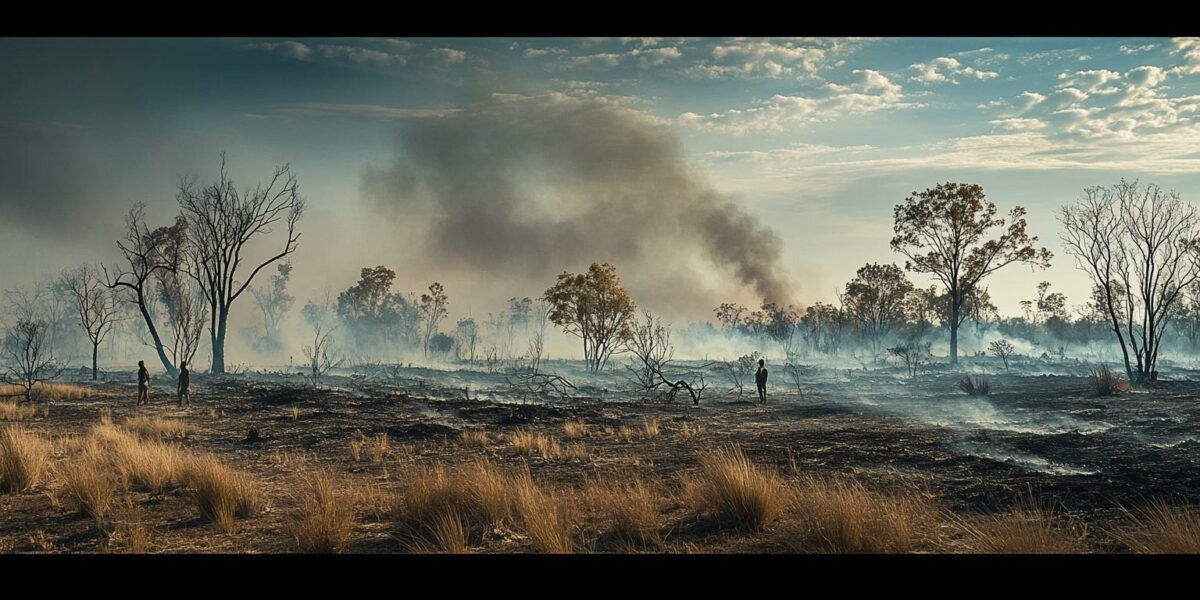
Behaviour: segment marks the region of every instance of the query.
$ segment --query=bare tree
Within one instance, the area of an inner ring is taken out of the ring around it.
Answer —
[[[319,304],[310,301],[302,309],[302,315],[306,322],[312,327],[313,343],[303,347],[303,352],[309,363],[312,382],[314,386],[319,386],[323,378],[333,369],[342,365],[345,359],[335,348],[335,341],[332,334],[337,328],[333,319],[334,312],[332,301],[327,297],[323,303]],[[322,403],[322,411],[326,408]]]
[[[930,350],[931,346],[930,342],[921,343],[915,340],[910,339],[901,345],[886,349],[892,355],[897,357],[905,364],[907,371],[910,376],[915,378],[921,368],[929,364],[931,354]]]
[[[135,304],[143,318],[155,349],[165,370],[172,375],[177,372],[169,357],[149,307],[153,299],[152,292],[153,278],[160,272],[176,272],[179,267],[187,224],[179,218],[173,226],[149,230],[145,221],[145,204],[137,202],[126,216],[126,230],[124,239],[117,242],[126,264],[110,273],[107,267],[103,266],[106,287],[127,291],[130,297],[129,301]]]
[[[1033,244],[1039,239],[1026,233],[1025,210],[1019,206],[1012,208],[1008,221],[996,218],[997,210],[995,203],[986,201],[981,185],[945,183],[919,193],[915,192],[894,210],[894,237],[891,241],[891,249],[906,255],[906,270],[934,275],[948,290],[950,309],[950,355],[952,364],[957,364],[958,330],[964,319],[962,307],[967,295],[985,277],[1010,264],[1021,262],[1037,267],[1048,267],[1052,254],[1046,248],[1036,249]],[[1001,228],[1000,236],[986,241],[983,237],[993,228]]]
[[[177,197],[190,231],[187,248],[187,268],[189,275],[199,283],[209,304],[210,332],[212,347],[212,373],[225,373],[225,345],[228,319],[232,305],[251,284],[257,274],[264,268],[292,254],[297,248],[300,235],[295,228],[304,211],[305,203],[299,194],[297,181],[287,165],[277,167],[266,185],[260,183],[254,188],[239,192],[226,172],[226,158],[222,152],[219,177],[208,186],[197,186],[194,179],[185,179],[180,183]],[[281,248],[260,262],[246,262],[243,252],[249,242],[271,233],[276,225],[281,223],[286,227],[286,236]],[[238,271],[244,266],[256,265],[244,278]]]
[[[1173,314],[1172,310],[1186,288],[1200,277],[1200,263],[1196,254],[1200,249],[1200,220],[1193,206],[1181,200],[1177,193],[1165,191],[1153,184],[1147,185],[1122,180],[1118,184],[1108,187],[1099,186],[1086,189],[1082,199],[1073,206],[1064,206],[1060,219],[1064,227],[1062,238],[1068,252],[1076,258],[1077,266],[1088,274],[1096,285],[1110,328],[1118,339],[1129,380],[1139,384],[1156,379],[1156,364],[1162,337]]]
[[[83,328],[92,346],[92,380],[98,380],[98,352],[101,344],[117,322],[123,318],[123,314],[118,304],[114,291],[108,288],[101,279],[99,269],[86,263],[73,270],[64,271],[61,275],[62,284],[72,295],[79,325]]]
[[[3,359],[3,382],[22,388],[24,401],[32,401],[32,391],[35,386],[60,375],[64,368],[55,358],[51,347],[47,340],[47,330],[45,322],[20,318],[15,326],[10,328],[4,340],[0,354]]]
[[[704,365],[678,379],[667,377],[663,372],[672,369],[673,346],[670,340],[670,329],[649,311],[644,312],[645,321],[634,324],[627,346],[635,358],[627,368],[631,373],[634,384],[642,391],[649,394],[658,394],[665,390],[666,398],[673,402],[680,390],[687,391],[694,405],[698,405],[706,387],[703,376]]]
[[[741,398],[744,392],[744,384],[746,379],[755,372],[757,361],[762,357],[757,351],[749,355],[744,355],[733,361],[729,361],[724,364],[726,374],[729,380],[732,385],[731,392],[736,391],[739,399]]]
[[[250,288],[263,317],[263,334],[255,345],[261,350],[274,351],[279,350],[281,343],[279,337],[279,323],[294,304],[295,298],[287,293],[287,286],[293,268],[290,259],[276,265],[277,273],[270,278],[268,286],[264,289]]]

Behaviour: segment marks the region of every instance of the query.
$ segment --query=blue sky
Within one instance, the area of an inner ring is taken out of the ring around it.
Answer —
[[[1004,212],[1017,203],[1029,209],[1030,229],[1057,255],[1048,274],[1013,266],[990,280],[1000,311],[1016,314],[1019,300],[1034,296],[1036,283],[1046,278],[1078,304],[1088,286],[1058,242],[1055,214],[1085,187],[1135,178],[1173,188],[1190,201],[1200,197],[1200,151],[1195,144],[1200,123],[1200,41],[1150,38],[636,39],[257,39],[216,39],[0,39],[0,130],[8,140],[0,143],[1,204],[9,215],[0,278],[24,283],[71,265],[80,254],[107,258],[123,211],[137,199],[148,202],[156,219],[171,215],[178,175],[211,173],[222,148],[248,183],[277,163],[291,162],[310,201],[310,231],[296,263],[300,297],[352,284],[361,265],[385,262],[416,281],[427,274],[404,260],[412,252],[390,224],[374,217],[361,189],[364,168],[394,159],[397,132],[413,123],[444,118],[497,96],[542,97],[611,105],[675,133],[689,162],[711,185],[780,235],[783,261],[803,303],[829,300],[863,262],[902,262],[889,249],[891,208],[911,192],[946,180],[979,183]],[[57,239],[56,251],[23,257],[6,246],[46,240]],[[497,298],[519,293],[500,289]]]

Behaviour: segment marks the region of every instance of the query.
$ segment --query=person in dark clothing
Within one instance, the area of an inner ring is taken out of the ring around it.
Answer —
[[[148,404],[148,393],[150,382],[150,375],[143,361],[139,361],[138,382],[138,396],[137,405]]]
[[[761,359],[757,362],[759,366],[756,373],[756,383],[760,401],[760,403],[766,403],[766,386],[768,371],[765,367],[765,360]]]
[[[181,361],[179,374],[177,391],[178,397],[178,406],[183,406],[186,398],[186,404],[191,405],[190,384],[190,372],[186,366],[186,361]]]

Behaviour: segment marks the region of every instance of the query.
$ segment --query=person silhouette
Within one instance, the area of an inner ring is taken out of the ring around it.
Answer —
[[[756,383],[760,401],[760,403],[766,403],[766,386],[768,371],[765,367],[765,360],[761,358],[758,362],[758,368],[756,374]]]
[[[148,393],[150,382],[150,375],[143,361],[139,360],[138,363],[139,368],[138,373],[138,394],[137,405],[148,404]]]
[[[185,402],[190,406],[191,402],[190,385],[190,373],[186,365],[186,361],[181,361],[179,374],[177,391],[178,397],[178,406],[183,406]]]

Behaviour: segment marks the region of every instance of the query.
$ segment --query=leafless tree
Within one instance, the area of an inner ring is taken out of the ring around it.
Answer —
[[[22,388],[24,401],[32,401],[32,391],[35,386],[60,375],[65,368],[55,358],[51,347],[47,341],[47,334],[45,322],[20,318],[15,326],[10,328],[5,338],[0,355],[3,359],[3,382]]]
[[[323,378],[333,369],[342,365],[345,359],[335,348],[335,341],[332,334],[337,328],[333,317],[334,311],[331,299],[327,295],[323,303],[308,302],[302,310],[302,315],[307,323],[312,327],[313,343],[303,347],[303,352],[309,363],[312,382],[314,386],[319,386]]]
[[[61,275],[61,283],[71,293],[79,323],[92,345],[92,380],[98,379],[98,352],[101,344],[117,322],[123,318],[123,313],[120,309],[114,291],[108,288],[101,279],[99,269],[86,263],[73,270],[64,271]]]
[[[804,396],[804,392],[801,385],[803,373],[802,366],[793,362],[789,362],[784,365],[784,369],[795,386],[799,395],[803,398]]]
[[[130,302],[136,305],[146,325],[154,347],[165,370],[172,375],[177,372],[169,357],[149,306],[153,299],[152,288],[156,274],[163,272],[176,272],[179,267],[187,225],[179,218],[173,226],[158,228],[152,231],[145,225],[145,203],[137,203],[126,216],[126,231],[123,239],[116,242],[126,263],[111,272],[102,264],[106,286],[115,290],[119,289],[128,292]]]
[[[709,365],[704,365],[684,374],[681,378],[669,377],[664,373],[672,369],[673,347],[670,338],[671,330],[649,311],[644,311],[644,320],[633,325],[631,335],[627,343],[627,348],[634,356],[632,363],[626,367],[635,386],[644,393],[655,395],[664,393],[668,401],[674,401],[680,390],[688,392],[694,405],[698,405],[706,388],[703,372]]]
[[[1175,304],[1185,289],[1200,277],[1200,263],[1196,254],[1200,249],[1200,220],[1193,206],[1181,200],[1177,192],[1165,191],[1153,184],[1147,185],[1122,180],[1117,185],[1087,188],[1078,204],[1063,207],[1060,219],[1064,227],[1062,238],[1068,252],[1076,258],[1077,266],[1088,274],[1097,286],[1109,326],[1118,339],[1129,380],[1138,384],[1155,380],[1160,343]]]
[[[905,364],[907,371],[910,377],[915,377],[923,367],[929,364],[931,357],[931,342],[920,343],[914,340],[907,340],[904,344],[886,349],[891,355],[895,356]]]
[[[300,235],[295,228],[304,211],[305,203],[299,194],[297,180],[287,165],[277,167],[266,185],[260,183],[254,188],[239,192],[227,173],[225,156],[222,152],[219,175],[216,181],[206,186],[198,186],[194,179],[185,179],[180,183],[177,197],[189,229],[186,266],[189,275],[199,283],[209,304],[210,334],[212,346],[212,373],[225,373],[225,345],[228,319],[232,305],[250,285],[261,270],[293,253],[297,248]],[[243,254],[249,242],[271,233],[276,225],[281,223],[286,227],[286,236],[280,249],[261,261],[249,263]],[[242,266],[257,265],[246,275],[239,273]]]
[[[744,384],[746,379],[755,372],[757,363],[761,356],[757,351],[749,355],[744,355],[733,361],[729,361],[724,364],[726,374],[729,380],[732,385],[731,392],[736,391],[739,399],[741,398],[744,392]]]

